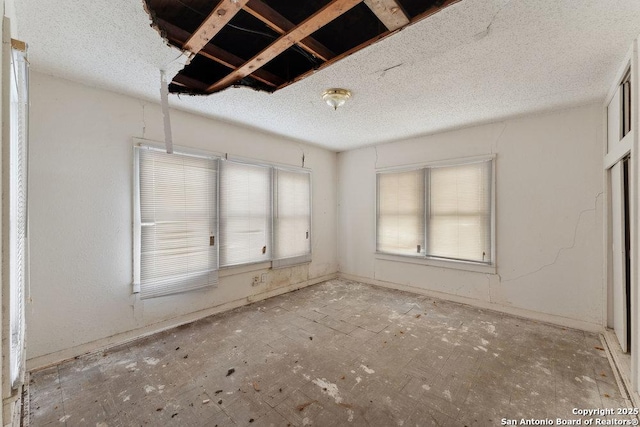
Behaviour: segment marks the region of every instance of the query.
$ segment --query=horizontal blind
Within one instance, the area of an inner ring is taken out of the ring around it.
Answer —
[[[28,269],[28,229],[27,195],[28,159],[28,71],[26,53],[12,48],[11,52],[10,93],[9,129],[10,133],[9,149],[10,153],[10,194],[9,198],[10,214],[9,218],[10,230],[10,290],[9,294],[10,330],[10,374],[11,386],[15,389],[21,383],[24,371],[25,327],[24,321],[25,315],[25,292],[27,287]]]
[[[485,262],[491,262],[491,199],[492,161],[486,161],[477,163],[429,169],[429,199],[428,226],[428,255],[447,258]]]
[[[424,212],[425,188],[424,169],[411,171],[394,173],[381,173],[377,175],[378,198],[377,215],[377,251],[386,253],[412,255],[418,255],[424,252]]]
[[[167,153],[153,149],[137,148],[139,159],[140,227],[140,288],[141,298],[149,298],[199,289],[217,284],[216,219],[217,159]]]
[[[220,265],[227,266],[271,260],[270,238],[271,234],[271,167],[225,161],[221,164],[220,187],[220,231],[221,235],[220,256]]]
[[[310,238],[311,224],[310,174],[306,172],[275,169],[274,208],[274,267],[280,267],[311,261],[311,242]]]

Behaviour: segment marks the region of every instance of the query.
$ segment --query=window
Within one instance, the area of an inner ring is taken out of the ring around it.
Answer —
[[[484,160],[461,164],[427,167],[416,170],[378,173],[377,242],[377,252],[384,253],[469,261],[491,264],[493,232],[492,226],[493,160]]]
[[[168,154],[158,147],[142,145],[134,149],[135,156],[134,269],[134,290],[144,299],[200,289],[216,285],[219,267],[229,267],[262,262],[271,262],[274,268],[293,265],[311,261],[311,174],[306,170],[227,160],[205,155],[196,155],[183,152]]]
[[[491,162],[483,162],[463,165],[428,169],[429,183],[427,226],[428,252],[430,256],[485,262],[490,262],[491,244],[491,189],[492,173]]]
[[[311,220],[310,173],[280,169],[275,169],[274,202],[274,232],[275,254],[274,267],[279,267],[309,261],[311,252],[310,236]]]
[[[630,69],[628,68],[607,107],[607,111],[608,153],[617,147],[617,143],[621,141],[631,132],[632,122],[632,105]]]
[[[217,159],[179,154],[170,154],[151,148],[135,148],[139,166],[138,183],[139,194],[136,219],[136,241],[139,257],[136,261],[137,269],[134,284],[138,285],[141,298],[149,298],[203,288],[217,284],[217,245],[215,239],[217,233],[216,200]]]
[[[13,39],[10,57],[4,59],[10,61],[9,70],[9,128],[8,159],[9,180],[8,196],[9,214],[8,224],[9,246],[8,250],[9,262],[9,326],[10,330],[9,353],[9,369],[11,385],[14,390],[23,382],[25,351],[25,293],[28,281],[28,211],[27,207],[28,149],[28,64],[25,46],[14,46]]]
[[[271,232],[271,167],[263,166],[226,161],[222,162],[220,190],[220,227],[221,235],[220,262],[222,266],[228,266],[267,261],[271,260],[270,236]]]
[[[424,229],[425,171],[421,169],[407,172],[389,173],[378,174],[378,189],[377,248],[379,252],[409,255],[424,254]]]

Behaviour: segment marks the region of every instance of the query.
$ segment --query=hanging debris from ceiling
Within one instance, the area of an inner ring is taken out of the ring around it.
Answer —
[[[191,59],[188,65],[175,76],[169,87],[170,93],[212,94],[233,86],[246,86],[260,91],[274,92],[342,59],[409,25],[433,14],[458,0],[308,0],[301,2],[286,0],[222,0],[218,2],[207,0],[144,0],[153,25],[171,45],[190,54]]]

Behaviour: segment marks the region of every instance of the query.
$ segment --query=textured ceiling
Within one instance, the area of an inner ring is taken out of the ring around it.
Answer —
[[[271,93],[302,79],[409,25],[434,14],[458,0],[307,0],[300,2],[285,0],[222,0],[217,4],[210,0],[145,0],[145,6],[154,24],[171,45],[194,54],[190,64],[177,75],[169,86],[169,92],[196,95],[206,95],[219,92],[231,86],[244,86]]]
[[[272,95],[245,88],[232,88],[208,97],[171,96],[170,102],[173,107],[239,123],[341,151],[382,142],[602,99],[633,39],[640,34],[640,0],[464,0]],[[30,61],[34,70],[149,100],[159,100],[159,68],[172,75],[181,69],[186,59],[177,49],[168,46],[152,28],[141,0],[88,1],[84,0],[16,0],[18,36],[30,45]],[[322,92],[329,87],[343,87],[351,90],[354,97],[343,107],[334,112],[321,99]]]

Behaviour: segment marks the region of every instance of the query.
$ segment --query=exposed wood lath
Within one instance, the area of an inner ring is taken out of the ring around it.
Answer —
[[[216,3],[206,0],[144,0],[153,22],[170,44],[193,55],[191,62],[175,77],[170,86],[170,91],[174,93],[207,94],[214,93],[232,86],[248,86],[258,90],[272,92],[297,81],[413,23],[426,17],[459,0],[310,0],[303,2],[292,2],[288,0],[223,0]]]
[[[192,52],[197,53],[229,22],[248,0],[223,0],[209,15],[194,33],[190,37],[184,45],[184,49]]]
[[[364,0],[365,3],[388,29],[392,31],[409,24],[409,20],[402,8],[402,6],[395,0]]]
[[[285,34],[293,29],[295,25],[266,4],[259,0],[250,0],[245,10],[263,22],[268,26],[280,34]],[[297,42],[303,49],[325,61],[331,60],[336,55],[323,45],[311,37],[307,37]]]

